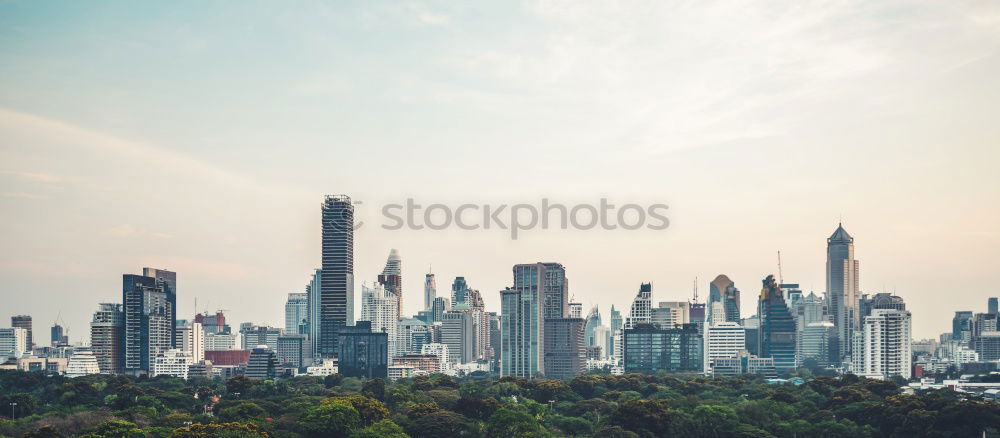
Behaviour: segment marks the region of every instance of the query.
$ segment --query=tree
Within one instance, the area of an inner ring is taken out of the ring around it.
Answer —
[[[117,420],[109,420],[94,428],[91,432],[84,435],[89,438],[142,438],[146,436],[135,424],[127,421]]]
[[[693,421],[704,436],[716,437],[727,436],[739,423],[739,419],[734,410],[726,406],[708,405],[702,405],[694,409],[692,416]]]
[[[384,380],[380,378],[375,378],[373,379],[369,379],[365,381],[362,387],[362,392],[365,396],[372,397],[379,400],[384,400],[386,386]]]
[[[261,419],[267,416],[266,411],[257,404],[252,402],[244,401],[240,402],[220,410],[218,416],[221,421],[226,422],[239,422],[254,419]]]
[[[668,433],[671,423],[671,411],[666,403],[658,400],[626,400],[619,405],[614,414],[614,423],[626,429],[631,430],[641,435],[646,434],[653,436],[660,436]]]
[[[369,426],[351,433],[350,438],[409,438],[409,436],[405,434],[402,428],[387,418]]]
[[[249,397],[254,390],[261,382],[249,378],[242,374],[238,374],[229,379],[226,384],[227,392],[234,397],[241,398]]]
[[[594,427],[591,422],[585,419],[576,417],[556,416],[550,420],[553,425],[565,434],[569,436],[582,436],[589,435]]]
[[[333,402],[329,403],[322,403],[318,406],[308,410],[300,418],[298,424],[304,433],[312,437],[346,437],[360,426],[361,420],[358,411],[349,404],[344,402]]]
[[[172,438],[208,438],[221,437],[258,438],[270,438],[269,434],[260,430],[255,424],[245,424],[234,422],[227,423],[201,424],[195,424],[185,427],[174,429],[170,436]]]
[[[475,397],[461,397],[458,401],[454,409],[454,411],[472,419],[482,420],[486,420],[501,407],[499,403],[494,397],[483,399]]]
[[[407,434],[414,438],[422,438],[453,437],[464,435],[467,433],[470,426],[465,417],[456,413],[439,409],[427,410],[418,410],[416,415],[412,409],[408,414],[410,420],[405,426],[405,430]]]
[[[22,435],[22,438],[63,438],[65,435],[57,431],[53,426],[49,425],[45,425],[37,429],[27,432]]]
[[[346,403],[358,411],[360,418],[360,426],[366,427],[389,417],[390,414],[381,401],[372,398],[354,394],[355,395],[338,396],[325,400],[320,404],[337,403]]]
[[[492,438],[503,438],[529,436],[537,436],[542,431],[535,418],[520,410],[509,408],[501,408],[490,417],[486,425],[486,436]]]
[[[13,414],[15,419],[24,417],[34,413],[37,408],[37,403],[34,397],[28,393],[20,392],[0,395],[0,409],[6,409],[5,415],[11,414],[11,403],[17,403],[13,408]]]

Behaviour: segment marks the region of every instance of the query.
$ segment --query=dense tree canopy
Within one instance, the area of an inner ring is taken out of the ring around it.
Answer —
[[[121,376],[90,376],[72,379],[17,371],[4,371],[0,373],[0,406],[14,409],[0,418],[0,436],[26,437],[320,437],[370,438],[473,437],[647,437],[676,436],[713,438],[742,437],[956,437],[983,436],[1000,437],[1000,405],[945,390],[906,395],[895,382],[864,379],[853,376],[811,378],[801,385],[768,383],[753,377],[713,379],[696,376],[586,375],[567,381],[505,377],[500,379],[472,378],[461,380],[438,374],[391,382],[380,379],[365,380],[335,376],[319,378],[305,376],[266,382],[238,376],[226,381],[208,379],[136,378]]]

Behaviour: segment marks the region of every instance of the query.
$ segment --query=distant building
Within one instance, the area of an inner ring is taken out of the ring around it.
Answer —
[[[319,282],[318,317],[317,355],[323,357],[334,357],[338,352],[339,330],[354,321],[354,247],[353,243],[354,231],[354,206],[350,197],[345,195],[325,196],[322,208],[322,262]]]
[[[308,364],[310,344],[307,336],[303,334],[286,334],[278,337],[276,355],[278,365],[299,368],[305,367]]]
[[[123,359],[122,371],[133,375],[148,374],[156,357],[174,347],[175,340],[176,302],[176,274],[169,271],[147,268],[143,268],[143,275],[123,274],[123,339],[122,343]]]
[[[722,313],[719,315],[721,320],[728,322],[739,322],[741,318],[740,299],[740,292],[735,286],[734,282],[725,275],[719,274],[710,284],[710,291],[708,305],[710,306],[714,303],[721,303]]]
[[[97,360],[89,349],[85,348],[75,348],[73,354],[69,359],[66,370],[66,376],[70,378],[96,374],[100,374],[100,369],[98,365]]]
[[[349,377],[386,378],[389,361],[388,352],[388,334],[384,332],[373,332],[370,321],[358,321],[356,325],[343,327],[340,332],[338,361],[340,374]]]
[[[120,374],[122,370],[122,347],[121,342],[123,334],[123,316],[120,304],[106,303],[101,303],[93,315],[91,323],[91,348],[98,362],[102,374]]]
[[[272,349],[265,345],[261,345],[251,351],[245,373],[246,377],[253,379],[260,379],[265,380],[274,378],[276,374],[276,369],[278,365],[276,354]]]
[[[443,297],[438,297],[433,300],[431,314],[432,322],[438,322],[442,321],[444,313],[451,309],[451,305],[448,299]]]
[[[797,349],[798,361],[800,365],[805,365],[807,361],[814,361],[817,366],[829,366],[829,341],[835,329],[833,323],[826,321],[808,323],[797,336],[798,347]]]
[[[431,310],[433,302],[436,297],[436,279],[433,273],[428,272],[425,276],[424,291],[424,311]]]
[[[969,311],[956,311],[952,323],[953,327],[952,334],[952,339],[961,341],[967,343],[971,342],[972,334],[972,324],[973,312]]]
[[[34,347],[33,336],[33,327],[32,317],[29,315],[16,315],[11,317],[11,327],[24,329],[26,334],[26,342],[24,350],[26,352],[32,351]]]
[[[761,358],[751,354],[748,352],[744,351],[739,353],[736,357],[717,359],[714,363],[712,370],[715,377],[735,377],[746,374],[753,374],[760,375],[766,378],[776,378],[778,375],[773,358]]]
[[[668,328],[690,323],[690,303],[685,301],[680,302],[659,302],[657,307],[651,309],[651,322],[665,328]]]
[[[68,345],[69,343],[68,337],[65,331],[64,327],[59,324],[55,324],[51,327],[50,334],[50,345],[54,346],[63,345]]]
[[[775,367],[780,370],[790,370],[796,368],[796,323],[772,274],[763,279],[763,286],[758,305],[758,315],[760,319],[760,331],[758,332],[760,352],[760,356],[773,358]]]
[[[974,350],[977,354],[980,361],[996,361],[1000,360],[1000,332],[996,331],[990,331],[984,332],[977,336],[974,343]]]
[[[582,318],[582,303],[570,302],[568,306],[568,317],[573,318]]]
[[[212,361],[203,360],[192,364],[188,367],[188,379],[203,378],[212,378],[214,374]]]
[[[828,239],[826,273],[826,287],[828,299],[829,311],[832,316],[836,331],[830,344],[831,354],[841,361],[850,358],[854,334],[861,329],[859,283],[859,262],[854,257],[854,240],[839,223],[838,227]],[[776,365],[780,370],[783,366],[777,358]]]
[[[2,359],[11,358],[19,358],[27,353],[27,330],[17,327],[10,328],[0,328],[0,363],[2,363]]]
[[[387,334],[389,352],[394,353],[395,349],[399,319],[399,295],[386,288],[381,284],[374,284],[372,288],[362,285],[362,302],[361,321],[370,321],[373,332],[383,332]]]
[[[194,362],[190,354],[180,349],[170,349],[154,359],[153,367],[151,372],[152,376],[166,375],[186,379],[188,378],[189,368]]]
[[[206,359],[212,362],[215,366],[237,366],[246,365],[249,361],[251,350],[222,350],[214,351],[205,351]]]
[[[419,352],[422,345],[430,342],[426,323],[416,318],[401,318],[397,324],[396,335],[395,349],[392,356],[401,356],[406,354]]]
[[[458,275],[453,282],[452,287],[451,304],[456,305],[465,302],[467,298],[467,294],[469,289],[468,285],[464,277]]]
[[[198,362],[204,359],[205,346],[204,342],[205,336],[203,329],[202,324],[197,322],[191,322],[184,320],[178,320],[174,345],[180,350],[191,356],[192,362]]]
[[[703,338],[696,325],[688,324],[678,328],[663,328],[654,324],[639,324],[624,330],[623,351],[624,372],[631,373],[654,374],[660,371],[669,372],[701,372],[703,368]]]
[[[244,323],[241,327],[240,332],[242,339],[242,350],[250,350],[260,345],[265,345],[272,350],[277,350],[278,337],[282,334],[281,329],[276,327],[263,326],[259,326],[248,323]]]
[[[285,305],[285,324],[284,329],[287,334],[307,334],[303,332],[308,328],[308,293],[289,293]]]
[[[585,320],[581,318],[547,318],[544,322],[544,373],[547,378],[554,379],[567,379],[583,374],[586,369],[587,358],[584,337]]]
[[[441,327],[441,343],[448,345],[449,359],[451,363],[468,363],[476,360],[476,329],[472,313],[468,310],[454,310],[445,313]],[[466,303],[462,303],[461,306],[467,308]]]
[[[725,321],[708,327],[708,355],[709,365],[717,359],[729,358],[738,356],[740,352],[746,350],[745,331],[738,323],[734,322]]]
[[[438,355],[430,354],[406,354],[392,359],[395,366],[404,366],[413,368],[417,374],[423,373],[426,374],[444,372],[447,368],[442,366],[442,360]]]
[[[395,302],[397,306],[396,312],[397,316],[402,314],[402,305],[403,301],[402,290],[401,261],[398,250],[394,248],[391,249],[385,266],[382,272],[377,278],[378,284],[384,289],[386,293],[395,297]]]
[[[567,309],[565,298],[567,282],[563,265],[552,263],[536,263],[534,264],[518,264],[513,267],[514,286],[501,292],[501,375],[510,375],[527,378],[534,377],[544,372],[544,319],[547,312],[563,317]]]
[[[639,291],[634,299],[630,308],[629,314],[624,323],[624,329],[630,329],[639,324],[647,324],[651,322],[651,291],[652,287],[651,283],[644,283],[640,285]]]
[[[911,327],[910,312],[903,310],[881,309],[875,309],[871,315],[865,318],[863,333],[863,351],[860,362],[864,365],[859,369],[860,373],[867,376],[887,378],[895,376],[900,376],[907,379],[911,378]]]
[[[438,372],[444,373],[449,369],[451,361],[448,346],[440,343],[431,343],[422,346],[421,355],[430,355],[438,358]]]

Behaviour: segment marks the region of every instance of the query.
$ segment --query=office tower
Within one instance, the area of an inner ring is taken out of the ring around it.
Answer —
[[[242,350],[250,350],[259,346],[265,345],[272,350],[277,350],[278,337],[282,334],[280,328],[267,326],[261,326],[250,323],[242,323],[240,329],[240,333],[242,340]]]
[[[835,329],[833,323],[823,320],[824,321],[807,322],[797,334],[798,349],[797,347],[797,361],[802,366],[815,363],[815,366],[825,366],[830,365],[829,360],[829,340]]]
[[[978,356],[978,361],[993,362],[1000,360],[1000,332],[996,331],[990,331],[982,333],[973,340],[973,349]]]
[[[953,321],[952,339],[965,343],[971,342],[972,334],[972,325],[973,311],[956,311]]]
[[[710,367],[712,362],[718,359],[738,356],[739,352],[746,350],[746,334],[744,328],[735,322],[723,321],[716,325],[707,327],[708,336],[707,345],[707,356]]]
[[[558,263],[537,263],[544,267],[544,275],[542,276],[543,300],[543,318],[566,318],[569,314],[569,308],[568,281],[564,266]]]
[[[170,349],[155,358],[153,364],[151,371],[151,376],[155,376],[164,375],[187,379],[190,366],[195,363],[190,354],[180,349]]]
[[[25,351],[29,352],[33,350],[34,345],[32,331],[33,333],[32,322],[32,317],[29,315],[16,315],[11,317],[11,327],[24,329],[26,333],[26,347]]]
[[[836,356],[838,360],[843,361],[851,356],[851,349],[854,333],[860,329],[859,296],[859,263],[854,257],[854,240],[839,223],[837,230],[828,238],[826,273],[826,280],[829,311],[833,317],[833,321],[837,329],[836,335],[831,341],[831,355]],[[780,361],[776,359],[776,366],[781,367]]]
[[[988,300],[988,313],[1000,315],[1000,304],[998,304],[998,297],[989,297]]]
[[[277,363],[282,366],[298,368],[305,367],[308,363],[309,356],[308,352],[309,346],[308,337],[303,334],[285,334],[278,337],[276,353]]]
[[[612,305],[610,311],[609,310],[611,323],[610,328],[610,337],[608,342],[609,350],[606,354],[610,357],[612,357],[616,354],[614,338],[619,335],[623,327],[623,318],[621,312],[619,311]]]
[[[797,330],[802,331],[809,324],[820,322],[829,321],[829,317],[826,313],[825,303],[823,299],[814,293],[802,297],[797,306],[793,307],[797,326]]]
[[[308,293],[289,293],[285,306],[285,322],[284,326],[286,334],[300,334],[300,328],[306,328],[308,319]]]
[[[744,329],[746,333],[746,338],[747,350],[754,355],[760,355],[760,319],[758,315],[754,315],[743,319],[741,325]]]
[[[354,208],[350,198],[345,195],[325,196],[322,208],[322,260],[320,274],[319,316],[318,354],[322,357],[333,357],[338,353],[339,329],[354,321],[353,309],[354,305],[354,256],[353,252],[354,222]]]
[[[50,332],[50,345],[54,347],[61,345],[69,345],[68,337],[64,328],[64,327],[57,323],[52,326]]]
[[[794,310],[801,300],[803,296],[803,294],[798,283],[783,283],[778,286],[782,291],[784,297],[789,308]]]
[[[309,337],[310,358],[318,358],[322,357],[319,346],[321,313],[322,305],[322,286],[321,288],[322,275],[320,269],[315,269],[310,281],[306,286],[307,302],[307,333]]]
[[[611,349],[610,345],[612,336],[610,329],[606,326],[601,325],[593,328],[592,335],[594,341],[593,345],[589,345],[589,347],[600,348],[600,359],[607,358]]]
[[[568,317],[573,318],[582,318],[582,303],[570,302],[568,306]]]
[[[68,360],[66,372],[66,377],[71,378],[80,377],[88,375],[98,374],[101,372],[96,358],[91,350],[84,347],[74,349],[72,356]]]
[[[445,313],[441,325],[441,343],[447,345],[450,356],[449,358],[452,363],[459,363],[461,364],[473,362],[477,359],[476,354],[476,333],[473,315],[467,310],[454,310]],[[464,302],[460,307],[463,308],[467,306]]]
[[[343,327],[339,332],[339,342],[338,362],[339,373],[346,377],[387,378],[388,374],[388,333],[373,331],[370,321],[358,321],[356,325]]]
[[[676,325],[681,325],[690,323],[690,302],[682,301],[684,302],[659,302],[657,307],[651,309],[651,322],[665,328],[670,328]]]
[[[725,275],[719,274],[710,284],[710,292],[708,304],[711,308],[711,304],[717,302],[721,303],[723,312],[720,318],[722,321],[739,322],[741,317],[740,296],[740,291],[735,287],[734,282]]]
[[[122,370],[122,343],[124,319],[121,304],[109,303],[100,303],[98,310],[94,312],[91,323],[91,349],[97,361],[101,374],[120,374]]]
[[[432,343],[421,346],[421,355],[430,355],[438,358],[439,369],[438,372],[445,373],[450,367],[451,362],[448,345],[440,343]]]
[[[548,276],[548,265],[540,263],[534,264],[518,264],[513,267],[514,285],[501,292],[501,374],[527,378],[533,377],[544,372],[544,344],[545,294]],[[560,265],[554,275],[565,274]]]
[[[659,372],[701,372],[703,368],[703,355],[704,341],[696,326],[691,324],[673,328],[665,328],[649,323],[640,323],[624,330],[623,351],[624,372],[629,373],[655,374]]]
[[[699,326],[700,328],[706,321],[706,304],[694,302],[689,304],[689,316],[690,322]]]
[[[441,297],[436,297],[432,305],[431,322],[438,322],[442,321],[444,313],[451,309],[451,304],[447,298]]]
[[[727,322],[725,312],[724,303],[720,301],[716,301],[708,303],[708,324],[711,325],[718,324],[723,322]]]
[[[397,324],[395,349],[392,355],[398,357],[406,354],[415,353],[419,353],[421,345],[429,343],[428,336],[427,324],[419,319],[411,318],[401,318]]]
[[[475,337],[474,360],[478,361],[482,360],[486,360],[492,357],[492,350],[493,346],[490,342],[489,325],[488,315],[485,310],[485,304],[479,290],[474,289],[470,289],[467,296],[467,300],[465,304],[468,306],[468,312],[472,315],[474,326]]]
[[[176,274],[167,271],[143,268],[144,275],[123,274],[123,357],[122,372],[134,375],[149,374],[154,358],[172,348],[175,340],[175,312],[173,308],[176,298],[175,290]]]
[[[583,374],[586,369],[586,347],[584,343],[584,332],[585,320],[581,318],[546,318],[544,324],[544,375],[550,379],[567,379]]]
[[[425,275],[424,292],[424,304],[423,311],[431,310],[433,302],[436,297],[436,279],[433,273],[430,272]]]
[[[399,318],[398,295],[384,288],[383,284],[375,284],[371,289],[362,284],[362,307],[360,320],[369,321],[373,332],[382,332],[387,333],[388,351],[395,352],[396,334]]]
[[[452,287],[451,301],[452,305],[456,305],[465,302],[467,293],[469,288],[467,283],[464,277],[458,275],[453,282]]]
[[[491,371],[495,372],[499,372],[500,368],[501,346],[501,339],[500,316],[495,312],[488,312],[487,317],[489,324],[488,330],[489,330],[491,359]]]
[[[758,305],[758,315],[760,319],[760,329],[758,333],[759,338],[760,356],[773,358],[777,369],[782,370],[794,369],[796,365],[796,323],[772,274],[763,279],[763,286]]]
[[[975,313],[970,323],[971,338],[973,341],[984,333],[989,332],[994,332],[998,331],[998,322],[997,315],[992,313]]]
[[[385,266],[382,272],[377,278],[378,284],[382,286],[386,292],[396,296],[397,314],[402,314],[402,303],[403,301],[401,275],[401,259],[396,248],[391,249]]]
[[[278,363],[276,353],[272,348],[263,345],[252,350],[249,356],[245,374],[246,378],[265,380],[274,378],[276,374],[276,370]]]
[[[204,341],[205,337],[202,324],[195,322],[191,322],[184,320],[178,320],[175,332],[176,334],[175,344],[177,349],[191,357],[192,362],[198,362],[204,360],[205,352],[205,345]]]
[[[595,305],[589,312],[586,318],[584,333],[585,345],[590,346],[595,346],[599,342],[595,336],[595,329],[602,325],[600,313],[597,305]]]
[[[630,329],[639,324],[647,324],[651,322],[651,283],[644,283],[640,285],[640,290],[634,299],[630,308],[629,314],[624,323],[623,329]]]
[[[894,376],[900,376],[907,379],[911,378],[911,317],[909,311],[890,309],[874,309],[871,315],[865,318],[862,334],[863,338],[862,367],[859,372],[864,376],[887,378]]]
[[[19,358],[27,353],[27,330],[17,327],[0,328],[0,360],[11,358]]]

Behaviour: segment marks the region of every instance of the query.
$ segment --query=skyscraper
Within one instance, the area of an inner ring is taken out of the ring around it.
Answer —
[[[284,327],[286,334],[299,334],[301,328],[306,330],[308,318],[308,293],[289,293],[285,305],[285,322]]]
[[[542,279],[542,284],[544,300],[544,308],[543,312],[544,318],[566,318],[569,314],[568,280],[566,276],[565,268],[560,263],[537,263],[544,267],[544,275]]]
[[[1000,303],[998,303],[998,297],[988,297],[988,313],[996,314],[1000,315]]]
[[[387,378],[389,360],[388,355],[388,334],[384,332],[377,332],[373,330],[369,321],[358,321],[356,325],[343,327],[338,332],[340,339],[338,343],[339,373],[344,376],[351,377],[380,378]]]
[[[436,297],[436,279],[434,273],[429,272],[425,275],[424,292],[424,310],[427,311],[431,310],[433,302]]]
[[[796,323],[783,297],[781,290],[775,280],[773,275],[768,275],[763,281],[763,287],[759,298],[758,313],[760,320],[759,340],[760,357],[770,357],[774,359],[775,367],[781,370],[795,369],[796,365]]]
[[[11,317],[11,327],[24,329],[26,332],[26,351],[31,351],[34,345],[32,331],[32,317],[29,315],[16,315]]]
[[[640,290],[634,299],[630,308],[629,315],[626,319],[624,325],[624,329],[631,329],[637,324],[646,324],[651,322],[651,283],[644,283],[640,285]]]
[[[322,258],[320,274],[320,288],[318,354],[323,357],[335,357],[338,353],[338,333],[340,329],[353,321],[354,279],[354,256],[353,252],[354,220],[354,208],[350,197],[343,195],[325,196],[322,208]]]
[[[150,373],[154,357],[174,347],[175,339],[176,321],[173,317],[176,313],[173,308],[176,298],[175,290],[176,276],[174,272],[143,268],[144,275],[123,274],[123,311],[122,372],[137,375]]]
[[[385,266],[382,272],[377,278],[379,284],[384,288],[386,292],[394,295],[397,299],[397,314],[401,315],[403,298],[402,294],[401,267],[401,260],[398,250],[394,248],[391,249]]]
[[[567,379],[583,374],[586,368],[586,350],[584,342],[584,318],[546,318],[545,322],[544,335],[544,373],[547,378],[556,379]]]
[[[710,309],[712,303],[721,301],[724,315],[720,320],[731,322],[739,322],[741,318],[740,299],[740,291],[735,287],[734,282],[725,275],[719,274],[710,284],[710,292],[708,306]]]
[[[382,332],[387,333],[387,348],[390,353],[395,353],[395,347],[399,317],[398,296],[387,290],[380,284],[375,284],[371,289],[362,284],[362,307],[360,320],[371,322],[371,332]]]
[[[472,313],[467,309],[467,305],[463,303],[460,310],[449,311],[444,314],[441,327],[441,343],[448,345],[449,359],[452,363],[469,363],[476,360],[476,329]]]
[[[536,263],[534,264],[521,264],[513,266],[514,283],[512,287],[501,292],[501,374],[527,378],[533,377],[544,371],[544,347],[545,291],[550,288],[554,289],[560,284],[565,285],[564,277],[561,281],[553,277],[564,276],[565,272],[561,265],[551,264],[556,268],[549,273],[550,264]]]
[[[122,372],[122,359],[123,316],[121,304],[101,303],[98,310],[94,312],[91,324],[91,349],[98,363],[101,374],[118,374]]]
[[[57,323],[52,326],[50,332],[50,345],[55,346],[68,344],[68,336],[67,336],[63,326]]]
[[[973,311],[956,311],[953,318],[952,339],[966,344],[970,342],[972,337],[972,325]]]
[[[699,372],[703,370],[704,350],[704,340],[696,325],[688,324],[672,328],[665,328],[649,323],[637,323],[633,327],[624,329],[623,350],[623,363],[625,373],[636,373],[655,374],[659,372]]]
[[[595,337],[595,329],[602,324],[600,313],[597,305],[595,305],[589,312],[586,318],[584,333],[585,344],[588,346],[595,346],[599,342],[606,342],[606,340],[598,341]]]
[[[306,287],[308,314],[307,329],[307,333],[309,337],[309,352],[308,356],[312,358],[321,358],[319,345],[321,320],[322,300],[322,289],[321,284],[322,278],[321,269],[316,269]]]
[[[458,275],[453,282],[451,290],[452,290],[451,301],[452,305],[456,305],[465,302],[468,289],[468,285],[464,277]]]
[[[894,376],[900,376],[907,379],[911,377],[911,317],[910,312],[904,310],[886,309],[874,309],[872,314],[865,318],[863,330],[863,351],[859,352],[861,367],[858,371],[863,375],[868,376],[886,378]]]
[[[859,296],[859,263],[854,256],[854,240],[839,223],[838,228],[827,240],[826,284],[829,303],[829,311],[833,316],[836,329],[836,335],[831,341],[831,352],[841,361],[851,356],[852,338],[855,332],[860,329]],[[776,359],[776,366],[780,367]]]

